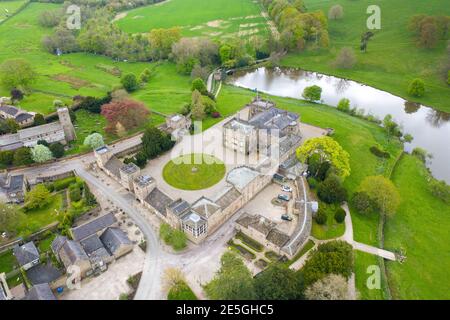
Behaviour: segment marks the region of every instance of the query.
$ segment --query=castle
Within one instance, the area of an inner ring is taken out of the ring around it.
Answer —
[[[68,108],[64,107],[57,110],[59,120],[58,121],[38,126],[28,128],[20,130],[13,134],[8,134],[0,136],[0,151],[7,150],[14,150],[23,147],[31,147],[36,146],[39,140],[44,140],[50,143],[60,142],[60,143],[65,144],[76,139],[76,135],[74,127],[71,120]]]

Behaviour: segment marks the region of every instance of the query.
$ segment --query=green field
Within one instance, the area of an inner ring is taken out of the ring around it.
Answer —
[[[416,46],[413,35],[409,32],[407,28],[410,17],[417,14],[440,15],[450,15],[450,7],[447,1],[437,0],[413,0],[409,1],[399,0],[325,0],[321,1],[305,0],[309,11],[322,9],[326,14],[332,5],[339,4],[344,7],[344,18],[340,20],[329,20],[330,42],[330,48],[326,50],[308,51],[297,54],[291,54],[281,61],[283,65],[299,67],[324,73],[352,79],[392,93],[399,96],[431,106],[444,111],[450,111],[450,87],[445,83],[445,79],[439,74],[439,66],[446,54],[447,41],[442,40],[436,49],[421,49]],[[375,31],[375,35],[369,43],[367,53],[359,52],[360,36],[366,31],[367,9],[368,5],[378,5],[381,9],[382,26],[380,30]],[[356,53],[358,62],[352,70],[338,70],[331,65],[341,47],[352,47]],[[421,98],[409,97],[406,91],[411,80],[417,77],[424,79],[427,89],[426,94]]]
[[[13,254],[12,250],[9,250],[2,253],[0,253],[0,273],[8,273],[12,271],[17,267],[17,262],[14,255]]]
[[[224,164],[218,159],[212,156],[204,154],[188,154],[174,159],[167,163],[163,170],[163,177],[167,183],[176,188],[184,190],[200,190],[208,188],[219,182],[225,175],[226,168]]]
[[[389,282],[394,299],[450,299],[450,283],[448,273],[450,262],[450,251],[448,247],[450,240],[450,207],[432,195],[429,191],[427,182],[429,175],[419,160],[412,156],[406,155],[400,161],[393,175],[393,180],[400,192],[402,199],[401,204],[396,214],[388,218],[385,231],[385,248],[390,249],[401,249],[406,256],[405,262],[401,264],[390,262],[386,262]]]
[[[315,220],[313,220],[311,235],[315,238],[320,240],[324,240],[331,239],[339,237],[343,235],[345,231],[345,223],[337,223],[334,217],[337,205],[327,205],[324,203],[320,203],[320,206],[325,207],[325,211],[327,215],[327,221],[325,225],[321,225],[317,224]]]
[[[19,10],[28,0],[18,0],[14,1],[0,1],[0,24],[6,19]]]
[[[266,33],[266,21],[260,14],[261,10],[259,5],[249,0],[215,0],[211,1],[197,0],[167,0],[164,2],[135,9],[127,12],[124,18],[116,20],[117,25],[122,29],[130,33],[146,33],[155,28],[167,28],[176,26],[180,27],[184,36],[206,36],[212,38],[223,38],[244,37]]]

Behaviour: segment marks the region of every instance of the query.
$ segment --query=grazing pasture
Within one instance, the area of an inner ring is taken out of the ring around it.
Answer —
[[[120,14],[123,18],[116,20],[117,25],[125,31],[132,33],[146,33],[155,28],[167,28],[176,26],[180,27],[184,36],[204,36],[212,38],[220,38],[247,37],[254,35],[265,34],[266,30],[266,21],[261,15],[261,8],[257,2],[250,0],[215,0],[211,1],[197,0],[168,0],[158,4],[139,8]]]

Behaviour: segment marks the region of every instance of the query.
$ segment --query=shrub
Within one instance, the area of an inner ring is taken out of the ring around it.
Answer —
[[[81,191],[79,187],[75,185],[73,185],[74,187],[71,186],[69,192],[69,196],[72,202],[77,202],[81,200],[82,196]]]
[[[201,78],[197,78],[192,81],[192,86],[191,91],[195,91],[195,90],[199,91],[202,95],[205,95],[207,93],[207,89],[205,84],[203,80]]]
[[[314,218],[317,224],[321,225],[325,225],[327,221],[327,216],[326,211],[322,208],[324,207],[320,207]]]
[[[346,216],[346,212],[345,211],[343,208],[339,207],[336,211],[334,217],[336,221],[336,222],[340,223],[344,222]]]
[[[316,85],[312,85],[314,86],[306,87],[304,90],[302,94],[302,95],[304,99],[312,102],[317,101],[321,99],[322,88]]]
[[[381,149],[381,147],[377,146],[372,146],[370,149],[371,153],[378,157],[383,158],[390,158],[390,153],[387,152]]]
[[[332,20],[342,19],[344,14],[343,7],[340,5],[338,4],[331,7],[328,13],[328,18]]]
[[[416,78],[410,84],[408,88],[408,94],[415,97],[421,97],[424,95],[425,91],[425,83],[422,79]]]
[[[318,197],[323,201],[328,204],[335,203],[341,203],[347,199],[347,190],[343,187],[342,182],[340,178],[333,174],[328,177],[319,185],[318,192]]]
[[[71,184],[76,182],[76,181],[75,177],[67,177],[69,178],[65,178],[54,181],[52,185],[53,185],[54,191],[58,191],[63,190],[69,187]]]
[[[350,110],[350,100],[346,98],[344,98],[340,100],[337,106],[337,109],[343,112],[344,112],[348,113]]]
[[[55,158],[60,158],[64,156],[64,151],[65,153],[64,147],[61,143],[57,142],[50,145],[49,148]]]
[[[215,111],[211,113],[211,117],[214,118],[220,118],[221,116],[221,114],[219,112]]]
[[[417,147],[413,149],[412,154],[414,156],[421,160],[424,164],[426,161],[427,157],[431,157],[430,156],[427,151],[421,148]]]
[[[174,250],[178,251],[183,249],[186,247],[187,243],[187,239],[185,234],[183,231],[174,229],[169,225],[165,223],[161,225],[160,230],[160,236],[164,241],[167,244],[172,246]]]
[[[135,91],[139,88],[139,84],[136,75],[129,73],[131,74],[126,74],[126,75],[122,77],[121,82],[122,85],[126,91],[130,93],[131,92]]]

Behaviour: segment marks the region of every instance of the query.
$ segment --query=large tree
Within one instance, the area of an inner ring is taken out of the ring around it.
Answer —
[[[170,150],[173,146],[175,142],[171,140],[171,137],[157,128],[152,126],[146,129],[142,138],[143,153],[147,159],[152,159],[154,158],[163,152]]]
[[[5,231],[10,233],[14,233],[17,227],[21,220],[25,218],[24,214],[17,206],[9,204],[0,203],[0,233]]]
[[[242,259],[232,252],[228,250],[221,258],[221,267],[212,280],[205,286],[205,290],[209,298],[216,300],[250,300],[256,298],[253,282],[252,274],[243,263]]]
[[[314,85],[305,88],[302,94],[302,96],[305,100],[312,101],[312,102],[317,101],[321,99],[322,89],[322,88],[316,85]]]
[[[167,29],[152,29],[148,37],[151,45],[152,55],[154,59],[163,59],[168,57],[172,50],[172,46],[181,39],[181,33],[179,28],[174,27]]]
[[[30,85],[35,81],[37,77],[36,73],[29,62],[23,59],[19,58],[17,59],[13,59],[7,60],[0,65],[0,83],[4,86],[9,89],[18,88],[26,88]]]
[[[364,179],[360,186],[359,191],[361,192],[365,192],[372,201],[381,214],[393,214],[397,209],[400,202],[400,195],[397,189],[393,183],[388,179],[382,176],[372,176]]]
[[[101,110],[101,114],[107,119],[108,123],[106,130],[109,132],[116,133],[117,123],[120,122],[123,127],[127,130],[133,129],[143,125],[148,121],[149,111],[143,103],[139,102],[129,99],[125,99],[121,100],[115,100],[109,103],[102,106]]]
[[[301,273],[297,273],[279,263],[277,263],[270,266],[256,277],[254,281],[254,285],[257,299],[262,300],[296,300],[303,299],[303,290],[304,292],[303,278]]]
[[[325,137],[312,138],[306,141],[302,146],[297,149],[297,156],[300,161],[305,163],[312,156],[317,154],[319,158],[318,157],[319,163],[328,162],[333,166],[335,170],[337,175],[344,178],[350,175],[350,165],[349,160],[350,156],[335,140],[327,136],[323,136]]]
[[[205,110],[205,106],[203,102],[201,93],[197,90],[192,91],[192,97],[191,108],[192,118],[196,120],[201,120],[205,118],[206,114]]]
[[[86,137],[84,141],[84,145],[88,146],[92,149],[96,149],[101,147],[104,146],[104,141],[102,135],[98,133],[92,133]]]

